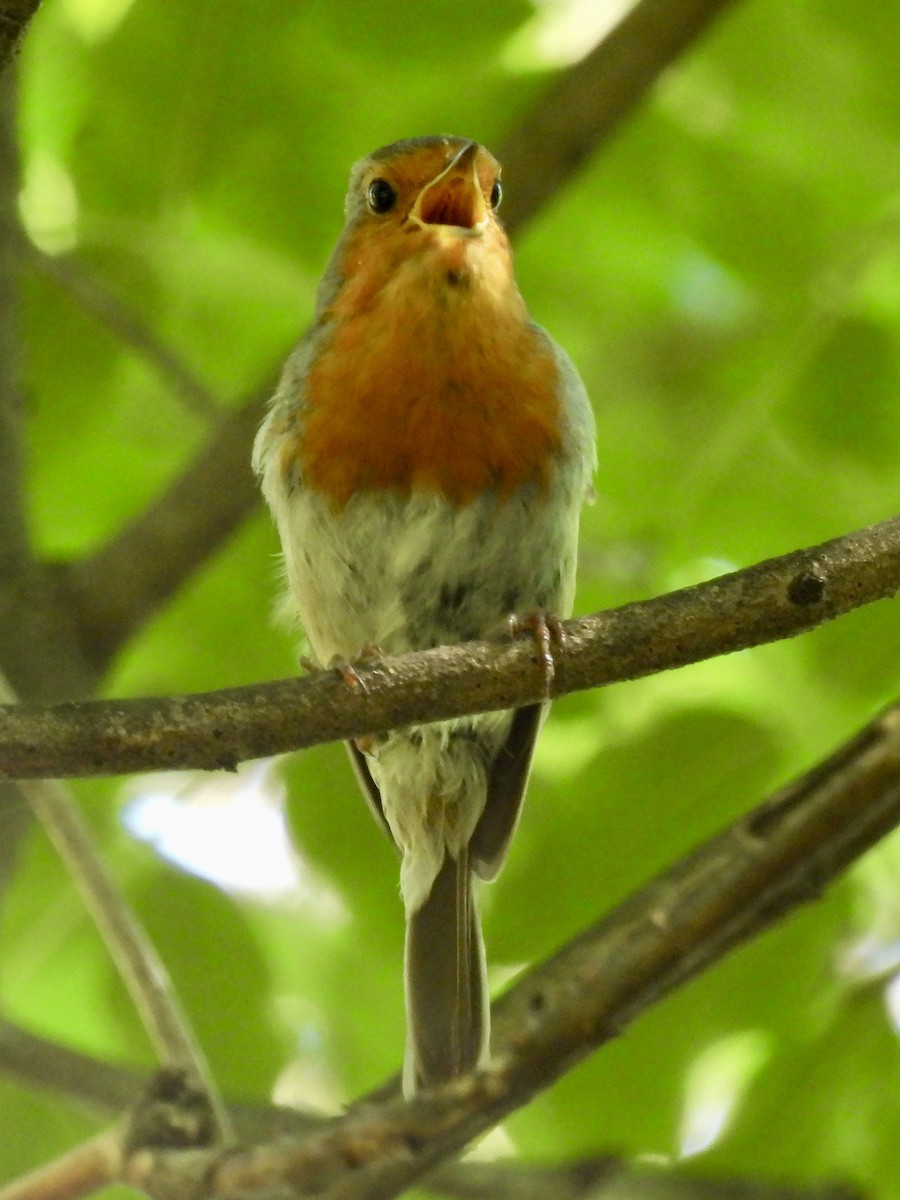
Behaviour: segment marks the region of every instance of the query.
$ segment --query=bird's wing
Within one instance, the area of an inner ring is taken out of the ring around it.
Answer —
[[[528,779],[536,738],[548,706],[534,703],[514,711],[509,734],[490,768],[485,809],[476,827],[469,845],[471,866],[482,879],[492,880],[499,871],[517,824]]]
[[[391,842],[396,846],[384,813],[380,792],[369,770],[365,755],[359,750],[354,742],[349,741],[345,743],[353,768],[362,791],[377,822]]]

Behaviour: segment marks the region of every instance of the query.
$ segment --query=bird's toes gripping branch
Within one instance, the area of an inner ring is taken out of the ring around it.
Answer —
[[[536,652],[536,660],[542,672],[545,698],[549,700],[556,670],[552,647],[562,648],[565,644],[565,634],[561,621],[555,614],[542,610],[536,610],[524,615],[510,614],[506,621],[510,637],[515,637],[528,632],[532,637]]]

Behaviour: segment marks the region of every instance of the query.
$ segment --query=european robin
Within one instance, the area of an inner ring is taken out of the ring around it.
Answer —
[[[501,167],[488,150],[471,140],[436,136],[403,140],[378,150],[353,166],[345,207],[346,223],[321,282],[313,324],[289,359],[254,449],[254,463],[280,534],[290,589],[317,665],[348,664],[368,646],[393,654],[493,635],[511,613],[569,615],[573,598],[579,515],[595,467],[594,420],[584,387],[565,352],[530,319],[515,282],[508,240],[498,218]],[[516,827],[544,704],[517,709],[404,728],[348,745],[366,799],[401,855],[400,888],[405,909],[406,1093],[446,1081],[485,1062],[489,1023],[484,950],[472,878],[494,879]]]

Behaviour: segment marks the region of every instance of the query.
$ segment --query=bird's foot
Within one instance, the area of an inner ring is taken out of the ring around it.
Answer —
[[[383,651],[377,646],[366,644],[361,647],[358,655],[351,660],[339,655],[334,656],[324,668],[306,656],[300,656],[299,663],[306,672],[313,673],[323,670],[330,670],[338,673],[346,687],[366,693],[368,689],[359,672],[384,657]]]
[[[555,665],[552,649],[554,643],[559,649],[565,645],[565,636],[562,624],[555,614],[542,610],[536,610],[523,616],[510,614],[507,623],[510,636],[515,637],[526,632],[531,634],[537,654],[537,661],[543,674],[545,698],[550,698],[552,684],[555,677]]]

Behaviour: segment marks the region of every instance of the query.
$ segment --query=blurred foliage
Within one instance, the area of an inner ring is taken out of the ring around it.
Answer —
[[[598,503],[585,513],[578,612],[654,594],[848,531],[895,513],[900,452],[900,75],[900,24],[892,7],[845,0],[745,0],[663,79],[640,111],[517,240],[518,279],[534,313],[574,355],[594,400],[599,428]],[[439,131],[469,134],[496,148],[527,112],[550,73],[523,65],[532,10],[523,0],[476,4],[371,7],[360,0],[238,1],[58,0],[40,10],[20,58],[23,217],[34,242],[102,280],[228,404],[237,400],[277,362],[310,315],[315,283],[339,228],[346,170],[360,154],[402,135]],[[900,1196],[900,1051],[890,981],[900,940],[900,849],[889,840],[822,899],[659,1006],[505,1126],[514,1148],[533,1159],[604,1150],[673,1161],[689,1151],[694,1171],[775,1180],[852,1180],[880,1200]],[[853,731],[899,689],[900,633],[896,604],[882,603],[801,639],[559,703],[543,737],[525,817],[504,876],[484,895],[489,957],[499,980],[556,945]],[[324,747],[283,764],[294,833],[308,875],[341,909],[239,900],[179,871],[121,829],[115,780],[77,788],[117,877],[154,932],[229,1093],[337,1102],[375,1084],[398,1066],[403,1040],[396,864],[359,799],[340,747]],[[29,405],[30,503],[36,537],[48,556],[79,555],[142,509],[206,436],[207,421],[184,408],[150,366],[38,271],[23,270],[21,300]],[[149,1064],[150,1051],[95,934],[43,839],[33,837],[1,914],[4,1011],[32,1029],[113,1060]],[[107,694],[189,691],[288,675],[296,669],[294,642],[268,620],[276,585],[274,533],[260,510],[119,659]],[[91,1127],[84,1113],[2,1082],[0,1172],[5,1177],[60,1151]]]

